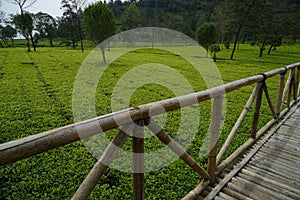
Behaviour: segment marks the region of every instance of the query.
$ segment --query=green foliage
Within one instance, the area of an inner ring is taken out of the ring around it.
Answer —
[[[1,87],[0,100],[0,143],[6,142],[53,129],[73,123],[72,110],[72,94],[74,81],[81,64],[89,52],[87,51],[82,54],[80,51],[63,48],[44,48],[29,54],[21,48],[8,48],[0,49],[0,83]],[[82,143],[76,142],[15,163],[0,167],[0,199],[70,199],[95,163],[96,161],[89,153]],[[154,49],[143,49],[126,54],[115,61],[105,72],[104,79],[99,82],[96,95],[96,110],[98,115],[110,113],[110,97],[113,87],[121,76],[132,68],[148,61],[162,63],[176,69],[185,76],[196,91],[205,89],[204,82],[184,59],[166,52]],[[300,45],[287,46],[283,45],[280,51],[275,51],[272,55],[261,58],[257,57],[257,47],[241,44],[234,60],[226,60],[231,51],[225,49],[218,53],[219,60],[217,65],[225,83],[250,76],[298,62]],[[167,167],[159,171],[145,174],[145,183],[146,199],[180,199],[199,183],[200,179],[197,174],[179,159]],[[132,199],[132,179],[131,174],[109,169],[97,185],[90,197],[92,199]],[[220,138],[220,145],[222,145],[246,103],[254,87],[253,84],[240,90],[226,94],[227,112],[225,125]],[[203,138],[208,129],[211,110],[211,102],[202,102],[200,106],[200,114],[199,127],[196,137],[188,150],[193,158],[206,167],[207,158],[199,158],[200,147],[203,142]],[[154,84],[143,86],[136,91],[131,99],[131,105],[134,106],[152,101],[169,98],[175,95],[166,88]],[[253,113],[252,107],[227,153],[228,155],[249,138]],[[177,129],[178,113],[170,113],[166,127],[169,134],[173,136]],[[276,102],[279,77],[277,76],[267,82],[272,101]],[[259,127],[261,127],[273,117],[264,98]],[[152,151],[161,147],[159,142],[152,137],[146,140],[146,151]],[[123,149],[131,149],[130,139]]]
[[[39,37],[44,38],[48,38],[51,46],[53,46],[53,40],[57,35],[57,24],[54,18],[50,15],[46,13],[40,12],[34,15],[34,22],[35,30],[39,32]]]
[[[216,31],[216,30],[213,24],[209,23],[205,23],[199,27],[196,34],[197,34],[197,40],[206,50],[208,53],[209,46],[215,43],[217,38]]]
[[[95,42],[95,44],[98,44],[102,42],[106,39],[115,34],[116,29],[115,24],[113,12],[105,5],[100,2],[89,5],[84,11],[84,27],[86,32],[87,38]]]
[[[216,62],[216,57],[217,59],[216,54],[216,53],[221,51],[221,49],[220,45],[216,44],[214,44],[209,47],[211,53],[214,53],[213,58],[214,62]]]
[[[135,28],[137,28],[140,22],[140,18],[141,16],[140,12],[135,3],[131,3],[129,7],[124,13],[121,18],[122,24],[121,30],[123,31],[128,30]]]
[[[13,17],[13,22],[15,26],[15,27],[18,31],[20,33],[26,38],[27,42],[28,51],[30,52],[31,50],[30,51],[29,37],[32,36],[33,26],[33,20],[30,14],[28,13],[22,13]],[[33,44],[32,44],[33,46],[35,45]]]

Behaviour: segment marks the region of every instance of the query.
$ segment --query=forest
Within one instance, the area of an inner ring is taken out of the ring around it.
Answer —
[[[113,12],[114,23],[116,27],[113,33],[115,33],[139,27],[162,27],[172,29],[183,33],[193,38],[198,39],[199,29],[205,28],[205,24],[209,24],[213,25],[215,34],[214,43],[224,44],[227,49],[233,44],[231,58],[233,58],[234,52],[238,44],[246,42],[259,47],[261,57],[265,49],[269,53],[283,43],[294,44],[300,36],[300,2],[297,0],[246,0],[242,1],[236,0],[166,0],[162,1],[154,0],[146,0],[112,1],[101,1],[101,3],[108,6]],[[33,49],[37,49],[39,40],[45,38],[49,40],[50,46],[53,46],[53,40],[59,40],[61,45],[71,46],[73,48],[80,46],[84,50],[82,40],[89,39],[84,28],[84,9],[88,6],[86,0],[61,0],[61,8],[63,11],[63,15],[55,18],[47,13],[27,13],[26,9],[34,4],[37,0],[7,0],[12,4],[20,7],[20,13],[28,14],[28,18],[26,22],[28,27],[22,27],[23,22],[18,21],[18,15],[7,15],[2,11],[0,17],[1,22],[0,31],[1,42],[0,47],[4,47],[13,45],[17,32],[24,36],[28,42],[28,49],[30,52],[29,42],[31,41]]]

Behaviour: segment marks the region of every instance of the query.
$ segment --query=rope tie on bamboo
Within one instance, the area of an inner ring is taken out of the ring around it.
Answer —
[[[286,75],[286,74],[288,70],[288,68],[286,67],[284,67],[285,71],[282,73],[280,74],[282,75]]]
[[[263,80],[260,82],[264,83],[267,79],[268,78],[266,74],[264,73],[262,73],[258,74],[263,76]]]

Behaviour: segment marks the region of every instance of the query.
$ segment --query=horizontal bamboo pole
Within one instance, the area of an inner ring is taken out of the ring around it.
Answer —
[[[261,81],[265,78],[264,77],[268,78],[284,72],[287,70],[300,66],[300,62],[286,67],[267,72],[263,75],[258,75],[236,81],[203,91],[165,100],[144,105],[135,108],[131,108],[99,117],[74,124],[38,134],[17,140],[2,144],[0,144],[0,166],[10,163],[62,146],[79,140],[82,138],[86,138],[126,124],[140,119],[141,117],[145,119],[150,116],[150,110],[153,115],[151,116],[162,114],[165,112],[171,111],[195,104],[196,103],[211,99],[215,97],[238,89]],[[84,135],[80,135],[78,130],[82,130],[80,132],[84,132]],[[165,109],[161,109],[162,106]]]

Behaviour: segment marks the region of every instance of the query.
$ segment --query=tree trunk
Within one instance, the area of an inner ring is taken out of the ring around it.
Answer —
[[[51,47],[54,47],[52,38],[48,38],[50,43]]]
[[[272,44],[269,49],[268,51],[268,55],[270,55],[273,48],[274,46],[275,48],[275,44]]]
[[[76,47],[75,40],[73,38],[72,42],[72,46],[74,50]]]
[[[36,47],[32,34],[30,34],[30,38],[32,43],[32,48],[33,46],[34,51],[36,51]]]
[[[99,45],[101,50],[103,61],[104,64],[107,64],[106,59],[105,52],[106,42],[104,42]]]
[[[258,57],[262,57],[263,56],[263,52],[265,49],[266,43],[268,38],[267,34],[266,34],[263,40],[262,44],[260,48],[260,56]]]
[[[230,59],[232,60],[234,58],[234,54],[236,50],[238,41],[240,34],[242,28],[244,23],[244,20],[242,20],[236,33],[235,42],[234,40],[234,45],[231,55]]]
[[[245,21],[245,19],[249,13],[251,9],[254,5],[256,0],[253,0],[251,4],[252,5],[249,5],[248,9],[244,16],[243,17],[238,29],[236,33],[235,42],[234,40],[234,45],[231,55],[230,59],[233,59],[234,58],[234,54],[236,49],[238,40],[240,35],[240,33]]]
[[[31,52],[30,45],[30,41],[28,36],[26,37],[27,43],[28,52]]]
[[[81,24],[78,12],[77,10],[77,16],[78,26],[80,38],[81,46],[82,54],[84,51],[83,40],[83,36],[82,31]]]
[[[0,47],[3,48],[4,48],[4,47],[1,41],[0,42]]]

